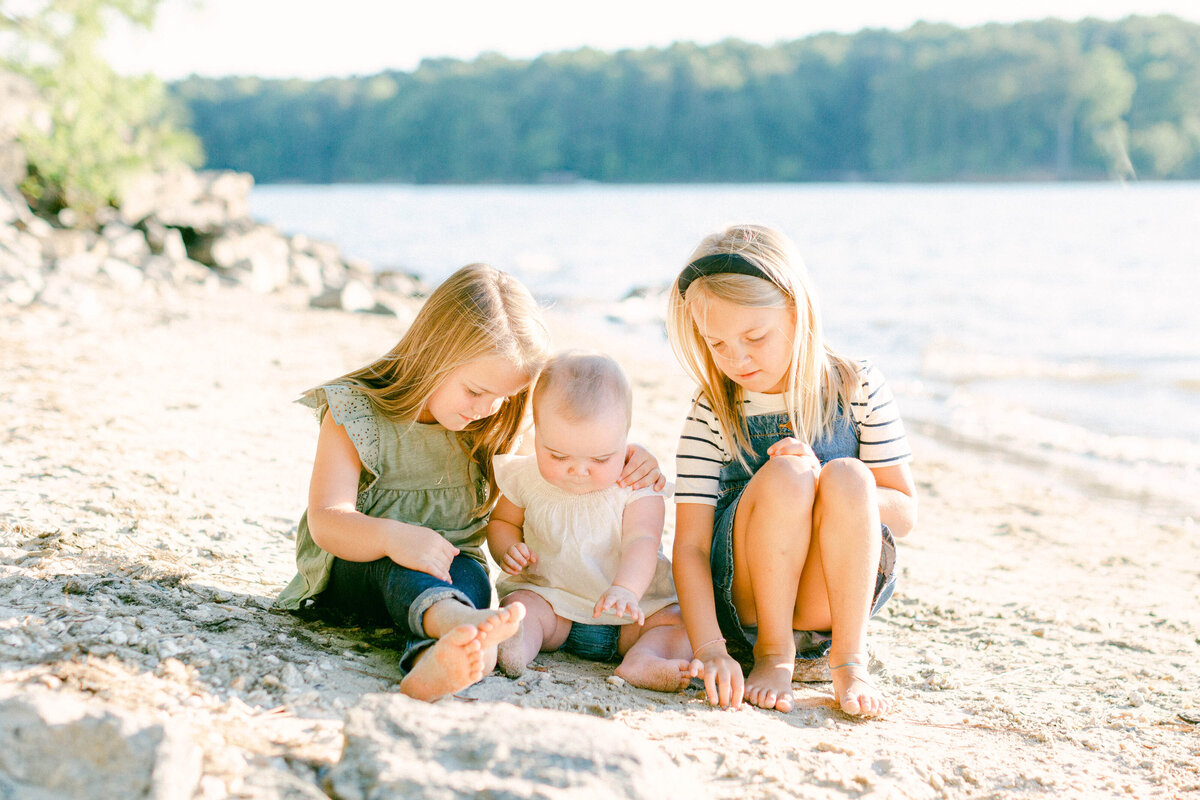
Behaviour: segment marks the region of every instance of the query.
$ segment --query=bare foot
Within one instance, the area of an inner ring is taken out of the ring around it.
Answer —
[[[517,632],[513,635],[499,643],[497,647],[497,666],[503,675],[509,678],[518,678],[523,674],[528,663],[526,656],[526,645],[524,640],[525,628],[523,619],[518,625]]]
[[[477,623],[480,643],[484,651],[496,648],[503,642],[512,638],[520,631],[522,621],[526,612],[525,606],[519,602],[515,602],[494,611],[489,611],[487,618]]]
[[[890,708],[890,704],[879,689],[870,681],[868,670],[868,653],[854,653],[837,656],[831,653],[830,660],[834,694],[842,710],[849,715],[867,717],[884,715]]]
[[[413,668],[400,682],[401,692],[416,699],[431,701],[469,686],[483,679],[484,661],[479,629],[473,625],[460,625],[446,633],[417,658]]]
[[[692,679],[700,674],[698,668],[694,668],[692,660],[668,659],[651,656],[629,658],[628,654],[615,671],[616,675],[635,687],[665,692],[680,692],[689,685]]]
[[[744,696],[747,701],[760,708],[777,710],[785,713],[793,710],[794,704],[791,679],[794,665],[794,654],[756,654],[754,667],[746,678]]]

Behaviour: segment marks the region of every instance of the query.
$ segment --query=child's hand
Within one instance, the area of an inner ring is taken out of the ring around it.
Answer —
[[[506,574],[516,575],[526,568],[537,564],[538,560],[536,553],[529,549],[525,542],[518,542],[510,547],[505,554],[503,561],[499,566]]]
[[[718,705],[723,708],[740,708],[744,693],[744,677],[740,664],[729,655],[722,642],[703,648],[694,656],[689,668],[690,675],[701,677],[704,681],[707,701],[710,705]]]
[[[652,487],[656,490],[662,490],[666,484],[666,479],[660,469],[656,458],[645,448],[638,444],[629,444],[626,451],[624,467],[618,481],[619,486],[632,488],[636,490]]]
[[[405,524],[400,535],[395,537],[387,553],[388,557],[397,564],[418,571],[423,572],[448,583],[452,583],[449,569],[452,561],[460,550],[435,531],[425,527]]]
[[[821,466],[818,458],[810,445],[793,437],[787,437],[777,441],[768,448],[767,452],[770,457],[792,456],[800,458],[806,466],[815,473],[819,473]]]
[[[638,598],[633,592],[625,587],[617,585],[611,585],[601,596],[594,607],[593,618],[599,617],[607,610],[612,610],[619,618],[623,618],[626,613],[639,625],[645,624],[645,616],[639,605]]]

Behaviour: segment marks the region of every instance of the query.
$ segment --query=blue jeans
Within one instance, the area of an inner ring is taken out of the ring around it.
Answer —
[[[453,559],[449,570],[452,582],[448,583],[426,573],[404,567],[387,558],[369,562],[353,562],[335,558],[329,583],[318,599],[319,607],[345,613],[361,623],[393,626],[402,642],[399,666],[406,673],[423,650],[435,641],[426,634],[422,622],[424,614],[436,603],[445,599],[455,599],[472,608],[486,608],[491,605],[492,589],[486,569],[475,560],[461,553]]]

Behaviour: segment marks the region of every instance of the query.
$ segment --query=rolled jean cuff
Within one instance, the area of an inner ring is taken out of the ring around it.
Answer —
[[[444,599],[455,599],[472,609],[476,606],[467,595],[459,590],[450,586],[432,586],[424,591],[415,598],[408,610],[408,626],[414,637],[420,637],[426,634],[423,625],[423,616],[432,606]]]

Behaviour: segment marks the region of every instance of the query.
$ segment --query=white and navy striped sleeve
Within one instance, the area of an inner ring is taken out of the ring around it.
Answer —
[[[677,449],[675,499],[676,503],[696,503],[716,506],[720,472],[723,464],[730,460],[724,437],[710,407],[703,399],[697,399],[685,421]]]
[[[881,371],[868,361],[861,361],[860,375],[862,391],[852,404],[855,418],[859,428],[859,459],[870,468],[875,468],[901,464],[912,460],[912,453],[894,397]]]

